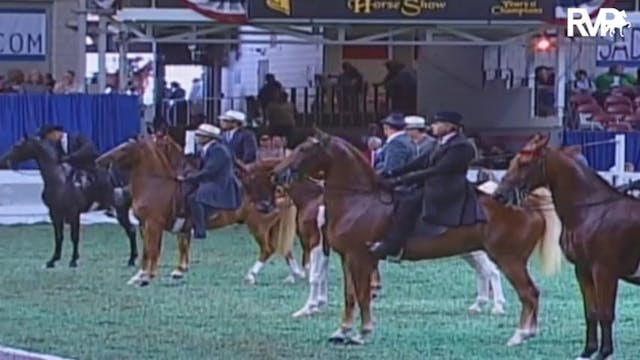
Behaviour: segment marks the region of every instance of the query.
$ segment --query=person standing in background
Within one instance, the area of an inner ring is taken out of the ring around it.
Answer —
[[[293,130],[295,125],[295,111],[294,104],[288,101],[288,96],[286,92],[282,91],[279,96],[278,100],[268,104],[266,111],[266,118],[268,131],[271,136],[281,136],[285,138],[289,144],[291,143]]]

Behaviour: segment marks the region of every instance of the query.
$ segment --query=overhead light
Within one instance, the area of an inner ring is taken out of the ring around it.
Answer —
[[[538,52],[547,52],[555,50],[556,46],[556,37],[552,37],[544,35],[539,35],[532,38],[532,47],[533,51]]]

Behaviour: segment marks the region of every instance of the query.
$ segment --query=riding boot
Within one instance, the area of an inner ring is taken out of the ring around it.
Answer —
[[[392,223],[388,232],[382,241],[375,243],[368,249],[382,259],[389,257],[393,260],[398,260],[402,255],[402,251],[408,238],[412,233],[421,210],[422,202],[422,192],[416,192],[401,199],[395,211],[392,219]]]
[[[193,236],[196,239],[202,239],[206,238],[206,210],[204,205],[196,200],[194,196],[189,199],[191,221],[192,219],[194,233]]]

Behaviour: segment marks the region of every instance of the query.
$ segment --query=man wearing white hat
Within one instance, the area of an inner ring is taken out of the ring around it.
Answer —
[[[239,181],[235,175],[233,157],[228,148],[220,142],[221,129],[211,124],[201,124],[195,132],[196,141],[200,147],[201,164],[200,169],[183,177],[178,177],[178,180],[195,184],[198,188],[188,199],[191,218],[194,228],[194,238],[199,239],[206,238],[206,228],[207,218],[219,211],[238,209],[241,205],[242,199],[242,189]]]
[[[235,158],[246,164],[255,162],[257,154],[257,141],[255,135],[244,127],[246,124],[246,115],[242,112],[234,110],[230,110],[219,116],[223,130],[222,137],[224,142],[229,148]]]
[[[417,150],[416,156],[431,153],[437,144],[436,140],[427,134],[426,119],[420,116],[406,116],[404,120],[406,124],[405,131],[415,145]]]

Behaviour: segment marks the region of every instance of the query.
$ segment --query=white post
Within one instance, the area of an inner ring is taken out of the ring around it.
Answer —
[[[556,76],[556,98],[558,122],[559,127],[563,125],[564,113],[564,108],[566,92],[567,75],[563,76]],[[560,30],[557,35],[557,53],[557,68],[556,74],[569,74],[567,67],[566,60],[567,51],[570,51],[570,47],[559,46],[564,43],[562,33]]]
[[[624,172],[625,162],[625,152],[626,148],[625,135],[623,134],[617,134],[615,137],[615,157],[614,174],[620,174]]]
[[[100,14],[99,17],[99,24],[98,47],[98,89],[99,93],[105,92],[106,84],[106,63],[107,41],[107,35],[108,29],[107,16]]]
[[[77,51],[78,61],[76,80],[81,79],[82,91],[86,93],[86,51],[87,21],[87,0],[79,0],[79,6],[77,19],[78,23],[78,38],[79,38]]]
[[[128,33],[125,27],[121,25],[119,33],[119,40],[118,45],[119,55],[118,59],[119,69],[119,91],[124,94],[127,90],[128,75],[127,46],[127,41]],[[143,94],[140,95],[142,98]]]

